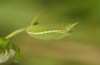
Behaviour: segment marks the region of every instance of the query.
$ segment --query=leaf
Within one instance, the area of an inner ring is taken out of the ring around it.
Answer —
[[[0,63],[2,63],[6,61],[11,57],[13,57],[14,60],[17,64],[19,62],[20,58],[20,50],[18,46],[13,43],[11,43],[13,42],[8,39],[2,38],[0,38],[0,61],[1,59]],[[5,59],[5,61],[2,60]]]
[[[4,39],[5,38],[0,38],[0,47],[3,47],[7,44],[8,40]]]
[[[16,53],[15,54],[13,57],[14,60],[17,64],[20,60],[20,50],[17,45],[13,44],[12,47],[13,47],[13,51],[14,49]]]
[[[9,44],[10,46],[9,40],[8,40],[4,38],[0,38],[0,54],[2,52],[6,52],[4,51],[8,50]]]

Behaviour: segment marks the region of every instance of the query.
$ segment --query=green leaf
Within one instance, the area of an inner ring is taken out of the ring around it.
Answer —
[[[18,46],[14,44],[12,46],[13,50],[17,51],[16,52],[14,56],[13,57],[14,60],[17,64],[20,60],[20,50]]]
[[[8,50],[9,45],[10,43],[9,44],[10,41],[4,38],[0,38],[0,54],[2,52],[6,52],[4,51]]]
[[[7,44],[8,40],[4,39],[5,38],[0,38],[0,47],[3,47]]]
[[[5,40],[1,38],[0,39],[0,46],[4,44],[5,42]]]
[[[13,42],[8,39],[2,38],[0,38],[0,54],[8,52],[7,53],[7,55],[6,56],[2,55],[5,57],[9,57],[7,60],[11,57],[13,57],[14,60],[17,64],[19,62],[20,58],[20,50],[18,46],[13,43],[11,43]],[[1,60],[2,60],[2,59],[1,58]]]

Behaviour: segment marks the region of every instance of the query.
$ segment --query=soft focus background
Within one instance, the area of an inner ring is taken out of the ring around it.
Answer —
[[[45,9],[45,11],[37,20],[39,23],[44,25],[49,24],[51,25],[56,24],[60,24],[64,23],[65,24],[70,23],[74,23],[78,21],[79,21],[79,24],[74,28],[74,32],[71,38],[66,37],[66,38],[59,40],[42,40],[36,39],[31,37],[27,34],[25,32],[18,35],[13,38],[12,41],[20,47],[22,53],[22,57],[20,63],[15,63],[11,60],[8,61],[8,62],[1,64],[0,65],[100,65],[100,0],[0,0],[0,37],[6,36],[17,29],[22,28],[29,26],[33,18],[38,12],[41,9]]]

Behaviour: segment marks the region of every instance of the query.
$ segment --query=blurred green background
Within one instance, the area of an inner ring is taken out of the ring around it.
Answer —
[[[41,9],[45,9],[45,12],[36,20],[41,24],[45,25],[48,24],[52,25],[55,24],[60,24],[64,23],[65,24],[70,23],[74,23],[78,21],[79,21],[79,24],[74,28],[74,32],[71,38],[66,37],[66,38],[59,40],[42,40],[36,39],[31,37],[27,34],[25,32],[18,35],[13,38],[12,41],[20,47],[22,53],[22,57],[20,63],[15,63],[11,60],[8,61],[8,62],[1,64],[0,65],[100,65],[100,36],[99,38],[100,34],[100,0],[0,0],[0,37],[6,36],[17,29],[22,28],[29,26],[33,18],[38,12]]]

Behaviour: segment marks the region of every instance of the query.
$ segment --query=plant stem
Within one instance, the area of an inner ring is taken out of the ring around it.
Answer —
[[[22,32],[26,30],[24,27],[23,29],[19,29],[6,36],[5,39],[9,39]]]

